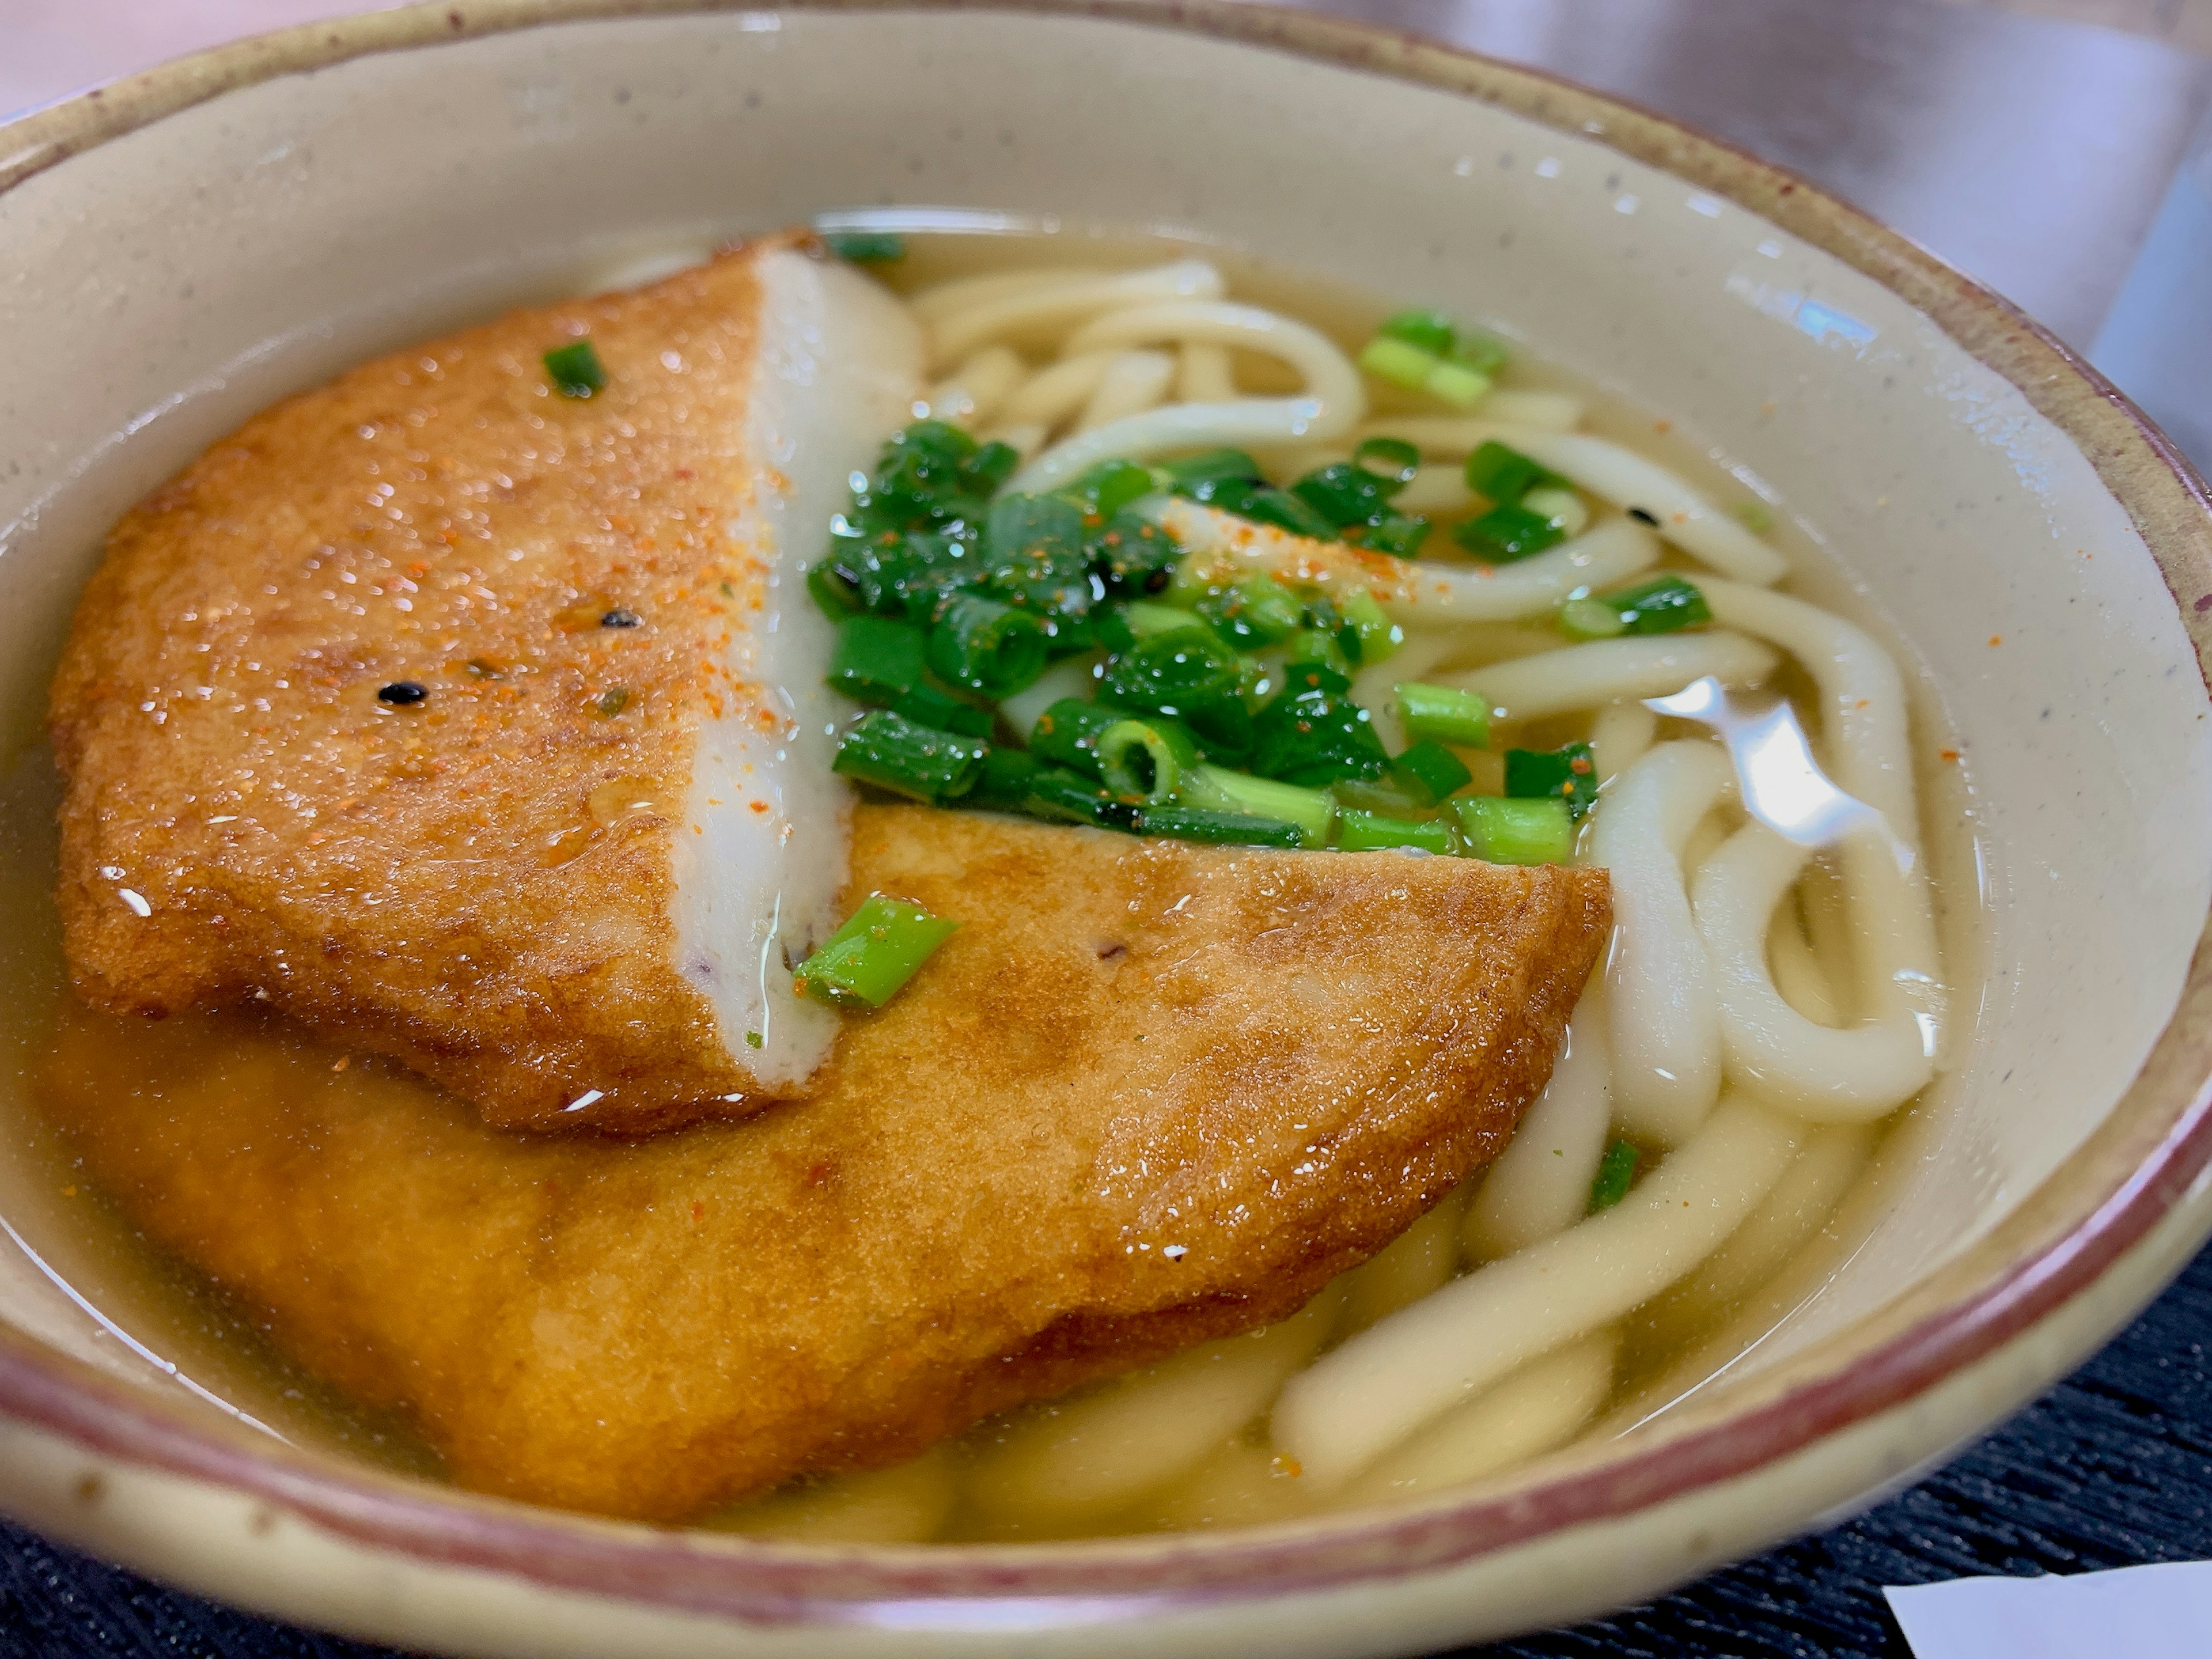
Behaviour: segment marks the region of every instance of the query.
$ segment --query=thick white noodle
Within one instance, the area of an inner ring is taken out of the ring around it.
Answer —
[[[1033,290],[1109,280],[1123,274],[1104,267],[1041,267],[951,279],[919,291],[907,299],[908,306],[925,325],[933,325],[951,315]]]
[[[1076,419],[1074,429],[1080,433],[1158,407],[1164,398],[1176,374],[1176,360],[1171,354],[1161,351],[1137,349],[1115,354],[1096,390]]]
[[[1447,1194],[1383,1250],[1340,1279],[1346,1298],[1337,1332],[1346,1335],[1364,1330],[1439,1288],[1453,1276],[1458,1267],[1458,1237],[1464,1206],[1461,1193],[1455,1191]]]
[[[1869,1162],[1878,1132],[1869,1126],[1838,1125],[1814,1130],[1766,1200],[1699,1270],[1671,1291],[1657,1313],[1674,1328],[1700,1323],[1773,1279],[1828,1221]]]
[[[1513,621],[1546,615],[1578,589],[1607,586],[1652,566],[1659,556],[1658,543],[1644,527],[1626,518],[1612,519],[1535,556],[1500,567],[1404,560],[1358,552],[1341,544],[1320,542],[1176,496],[1163,496],[1140,505],[1185,549],[1250,571],[1265,571],[1287,581],[1335,592],[1364,587],[1395,620],[1417,626],[1438,627],[1448,623]],[[1679,690],[1686,678],[1665,689]]]
[[[988,429],[977,435],[983,441],[1002,442],[1013,448],[1025,459],[1032,457],[1040,451],[1049,435],[1049,429],[1042,423],[1024,422],[1004,425]]]
[[[1901,1006],[1919,1024],[1923,1048],[1939,1053],[1945,1004],[1931,897],[1921,843],[1905,689],[1893,659],[1870,635],[1832,612],[1784,594],[1728,582],[1701,582],[1717,622],[1779,645],[1803,665],[1817,683],[1822,749],[1832,775],[1842,787],[1884,814],[1891,836],[1854,836],[1838,849],[1859,966],[1856,1007],[1885,1020]]]
[[[1601,1331],[1523,1367],[1390,1452],[1341,1493],[1339,1501],[1349,1504],[1401,1499],[1473,1481],[1510,1468],[1566,1443],[1589,1423],[1612,1390],[1619,1340],[1617,1332]]]
[[[967,1490],[969,1500],[986,1512],[1064,1523],[1103,1516],[1169,1482],[1212,1452],[1267,1409],[1285,1381],[1327,1339],[1343,1297],[1332,1285],[1292,1317],[1263,1330],[1188,1350],[1022,1421],[971,1467]]]
[[[1910,1007],[1897,998],[1869,1021],[1843,1030],[1817,1024],[1789,1006],[1774,983],[1765,949],[1774,911],[1810,854],[1755,822],[1737,831],[1697,872],[1692,895],[1697,926],[1710,961],[1729,1077],[1785,1110],[1816,1122],[1865,1122],[1886,1115],[1925,1085],[1934,1062]]]
[[[1705,944],[1696,927],[1680,860],[1691,832],[1733,788],[1734,773],[1724,750],[1711,741],[1685,739],[1657,746],[1608,785],[1595,814],[1590,860],[1610,873],[1615,923],[1606,970],[1609,996],[1613,1101],[1616,1121],[1634,1138],[1663,1146],[1679,1146],[1697,1130],[1718,1097],[1723,1064],[1721,1018]]]
[[[1784,556],[1668,467],[1613,441],[1590,434],[1510,422],[1491,413],[1494,393],[1474,416],[1455,419],[1421,418],[1388,423],[1388,435],[1401,436],[1421,449],[1425,458],[1462,458],[1487,440],[1504,443],[1623,511],[1639,509],[1650,514],[1664,538],[1726,577],[1762,586],[1779,580],[1788,568]],[[1372,431],[1382,435],[1386,423],[1376,423]]]
[[[811,1543],[919,1543],[934,1537],[949,1515],[957,1494],[957,1474],[950,1448],[941,1445],[908,1462],[887,1468],[837,1476],[776,1493],[703,1523],[708,1529]]]
[[[1397,415],[1375,417],[1360,430],[1359,437],[1392,436],[1415,444],[1425,455],[1457,461],[1508,428],[1570,432],[1581,425],[1585,411],[1584,399],[1570,393],[1528,390],[1494,389],[1485,396],[1471,414],[1462,416]]]
[[[1049,366],[1019,384],[1006,398],[1000,416],[1008,424],[1038,425],[1049,430],[1067,420],[1085,404],[1103,380],[1118,354],[1107,349],[1073,356]]]
[[[956,363],[982,345],[1010,337],[1026,337],[1068,330],[1102,313],[1149,301],[1182,299],[1212,301],[1227,291],[1219,270],[1202,260],[1185,260],[1145,270],[1042,283],[988,296],[958,309],[927,319],[933,364]]]
[[[1732,685],[1758,685],[1771,673],[1780,659],[1771,647],[1738,633],[1716,630],[1644,638],[1612,639],[1577,645],[1443,677],[1439,683],[1487,696],[1496,719],[1519,720],[1543,718],[1617,701],[1670,695],[1707,674]]]
[[[1410,740],[1396,708],[1395,687],[1401,684],[1418,681],[1460,647],[1460,641],[1447,634],[1410,630],[1400,648],[1385,660],[1363,666],[1354,678],[1351,695],[1356,702],[1369,712],[1371,726],[1388,751],[1396,755],[1407,747]]]
[[[1624,701],[1607,704],[1595,718],[1590,739],[1597,775],[1601,787],[1638,760],[1650,750],[1656,738],[1657,716],[1638,701]]]
[[[994,416],[1014,389],[1030,373],[1018,355],[1006,346],[990,346],[973,355],[930,392],[927,402],[931,416],[956,423],[973,430]]]
[[[1133,305],[1097,317],[1069,336],[1062,348],[1072,355],[1115,348],[1198,343],[1238,347],[1282,360],[1302,376],[1305,389],[1293,397],[1241,398],[1217,404],[1177,404],[1109,423],[1067,440],[1026,466],[1009,487],[1025,494],[1048,490],[1110,457],[1146,459],[1174,451],[1209,446],[1263,447],[1296,441],[1324,441],[1348,433],[1366,413],[1365,388],[1356,368],[1335,344],[1310,325],[1258,307],[1204,301]]]
[[[1696,1137],[1669,1156],[1619,1206],[1539,1244],[1469,1273],[1325,1355],[1285,1386],[1272,1418],[1275,1443],[1302,1464],[1305,1479],[1324,1492],[1336,1489],[1431,1421],[1524,1364],[1612,1322],[1696,1269],[1763,1200],[1780,1176],[1803,1133],[1802,1127],[1748,1098],[1730,1097],[1716,1109]]]
[[[1176,393],[1178,401],[1188,403],[1216,403],[1234,400],[1239,395],[1235,383],[1231,351],[1225,346],[1190,340],[1182,344]]]
[[[1786,899],[1777,906],[1765,946],[1776,987],[1790,1006],[1817,1024],[1833,1028],[1844,1024],[1826,970],[1816,955],[1799,921],[1796,905]]]
[[[1576,1008],[1549,1081],[1475,1191],[1462,1236],[1468,1252],[1475,1260],[1495,1260],[1564,1231],[1584,1216],[1613,1117],[1606,997],[1601,975],[1587,988]]]

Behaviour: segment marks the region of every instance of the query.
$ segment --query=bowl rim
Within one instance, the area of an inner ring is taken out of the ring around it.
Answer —
[[[2200,939],[2174,1012],[2134,1081],[2082,1147],[1983,1239],[1923,1282],[1784,1365],[1738,1401],[1528,1484],[1501,1483],[1407,1509],[1355,1510],[1285,1525],[1150,1540],[1006,1546],[807,1547],[631,1525],[438,1488],[173,1414],[141,1391],[0,1325],[0,1413],[107,1457],[240,1492],[361,1546],[440,1566],[481,1569],[543,1585],[767,1626],[871,1624],[885,1603],[1026,1603],[1100,1621],[1440,1571],[1578,1526],[1611,1521],[1738,1479],[1913,1401],[2081,1295],[2169,1214],[2212,1166],[2212,930]],[[2212,684],[2212,495],[2172,443],[2075,353],[2001,297],[1828,191],[1696,129],[1561,77],[1373,24],[1233,0],[435,0],[299,27],[214,48],[60,100],[0,126],[0,193],[88,149],[238,88],[359,58],[569,22],[760,10],[828,14],[989,12],[1096,20],[1189,33],[1469,96],[1560,131],[1591,137],[1746,209],[1883,283],[2011,385],[2082,451],[2159,562],[2204,678]],[[2046,1355],[2049,1376],[2082,1354]]]

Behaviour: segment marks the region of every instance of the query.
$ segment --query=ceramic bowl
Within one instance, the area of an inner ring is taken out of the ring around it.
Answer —
[[[1893,1171],[1881,1216],[1747,1360],[1655,1421],[1419,1506],[1254,1530],[1018,1548],[804,1548],[607,1523],[471,1498],[283,1443],[232,1420],[44,1273],[31,1234],[0,1248],[0,1508],[56,1536],[189,1587],[288,1618],[418,1648],[511,1654],[1359,1654],[1412,1651],[1567,1620],[1646,1595],[1873,1498],[2045,1387],[2140,1308],[2208,1231],[2212,966],[2199,952],[2212,886],[2212,735],[2203,667],[2212,637],[2212,523],[2203,488],[2155,431],[2064,349],[1993,295],[1806,184],[1705,137],[1557,80],[1346,23],[1204,0],[733,9],[672,0],[466,0],[293,31],[185,61],[0,128],[0,720],[11,751],[30,740],[68,606],[112,518],[249,412],[365,355],[485,313],[598,258],[677,235],[779,226],[830,209],[896,204],[1108,228],[1178,228],[1387,293],[1417,294],[1498,323],[1671,419],[1787,504],[1920,659],[1931,714],[1957,734],[1929,797],[1966,821],[1975,857],[1949,884],[1986,966],[1941,1103]],[[18,1171],[0,1176],[0,1213],[34,1212]]]

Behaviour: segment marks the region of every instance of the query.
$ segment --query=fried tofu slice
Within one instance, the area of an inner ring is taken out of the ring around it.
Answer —
[[[891,1464],[1000,1409],[1287,1315],[1329,1279],[1373,1254],[1499,1150],[1547,1077],[1562,1030],[1610,926],[1605,872],[1405,856],[1202,848],[913,806],[860,808],[852,851],[854,890],[893,892],[960,921],[960,929],[885,1010],[854,1018],[810,1097],[739,1123],[707,1123],[640,1142],[501,1133],[408,1076],[367,1064],[335,1071],[329,1054],[234,1017],[135,1023],[73,1008],[43,1082],[44,1103],[138,1228],[264,1311],[272,1334],[301,1363],[366,1402],[408,1411],[467,1487],[551,1505],[676,1523],[805,1473]]]
[[[75,983],[97,1006],[153,1013],[258,1001],[425,1072],[504,1125],[650,1130],[707,1112],[738,1115],[799,1091],[835,1042],[835,1015],[790,995],[788,968],[838,921],[849,792],[829,770],[840,704],[823,684],[833,637],[800,581],[856,469],[907,416],[921,376],[920,331],[902,305],[857,272],[784,239],[737,250],[649,289],[528,311],[367,364],[252,420],[121,520],[80,606],[51,697],[52,730],[67,782],[59,895]],[[605,382],[586,398],[562,395],[544,355],[588,342]]]

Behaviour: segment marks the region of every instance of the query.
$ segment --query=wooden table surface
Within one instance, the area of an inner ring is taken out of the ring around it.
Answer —
[[[2147,228],[2196,113],[2212,93],[2212,64],[2172,44],[2212,46],[2211,0],[1343,0],[1332,8],[1555,70],[1716,131],[1836,189],[1995,285],[2077,343],[2090,339]],[[1485,1651],[1520,1659],[1594,1655],[1783,1659],[1892,1659],[1906,1652],[1881,1601],[1879,1586],[1989,1572],[2021,1575],[2212,1556],[2212,1257],[2209,1253],[2135,1327],[2075,1377],[1941,1472],[1856,1521],[1723,1571],[1647,1607]],[[0,1524],[0,1658],[357,1659],[375,1650],[255,1620],[79,1557]],[[237,33],[361,8],[321,0],[0,0],[0,114]]]

